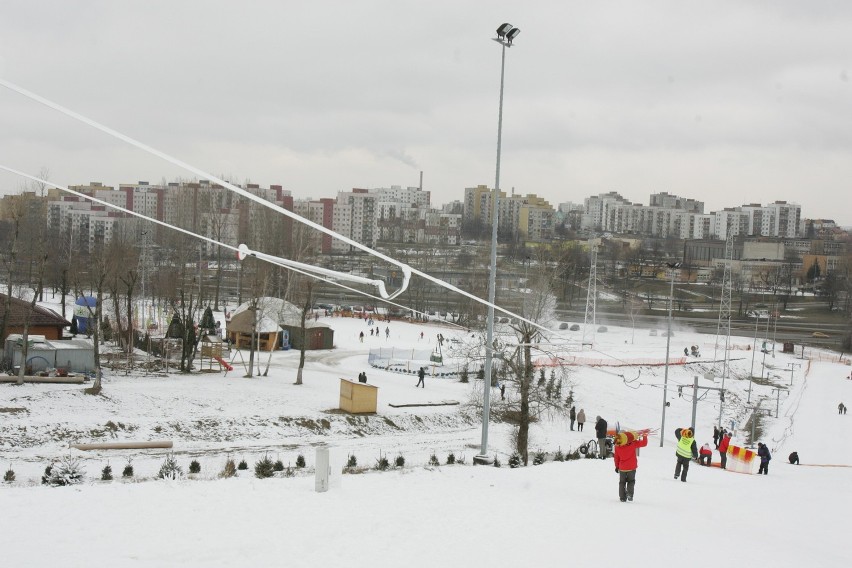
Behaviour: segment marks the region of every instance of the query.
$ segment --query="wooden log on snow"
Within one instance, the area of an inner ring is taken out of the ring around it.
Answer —
[[[120,449],[168,449],[173,447],[173,441],[167,441],[129,442],[90,443],[86,443],[70,444],[70,447],[79,450],[97,450]]]
[[[51,377],[29,376],[30,375],[24,377],[23,383],[41,383],[64,384],[83,384],[86,378],[82,375],[76,375],[64,377]],[[19,380],[17,376],[2,375],[0,378],[0,383],[15,383]]]

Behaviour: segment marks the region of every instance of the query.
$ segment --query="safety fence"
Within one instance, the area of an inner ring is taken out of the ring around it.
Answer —
[[[630,366],[662,366],[666,365],[666,360],[657,358],[595,358],[571,356],[559,357],[541,358],[535,359],[533,363],[535,367],[589,366],[595,367],[596,366],[619,367]],[[669,365],[685,365],[689,360],[685,357],[679,357],[675,358],[669,358]]]
[[[756,454],[754,451],[734,445],[729,445],[727,451],[727,460],[726,469],[740,473],[753,473],[753,465]]]

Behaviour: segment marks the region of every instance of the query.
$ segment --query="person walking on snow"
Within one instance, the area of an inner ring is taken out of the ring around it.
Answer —
[[[721,433],[720,428],[714,425],[713,442],[716,449],[718,449],[721,436]]]
[[[768,464],[771,459],[771,455],[767,446],[762,443],[758,443],[758,450],[757,454],[760,458],[760,465],[758,470],[758,474],[768,475]]]
[[[421,367],[418,372],[418,376],[419,380],[416,386],[423,386],[421,387],[425,389],[425,371],[423,367]]]
[[[364,337],[364,333],[365,332],[361,331],[359,336],[361,344],[362,342],[363,344]]]
[[[698,455],[697,449],[697,445],[694,438],[694,431],[690,428],[679,428],[675,430],[675,435],[678,441],[676,452],[677,462],[674,474],[674,479],[680,478],[682,482],[686,481],[690,460],[697,459]]]
[[[389,327],[386,327],[385,331],[386,339],[388,339],[390,334],[390,332]]]
[[[614,459],[615,465],[615,470],[619,475],[619,497],[621,502],[629,501],[633,501],[636,474],[638,466],[637,452],[638,448],[647,446],[647,435],[643,435],[635,440],[633,432],[620,432],[615,437]]]
[[[720,458],[721,462],[721,468],[726,470],[727,455],[727,451],[730,443],[731,437],[730,433],[723,429],[721,433],[721,437],[719,445]]]
[[[578,431],[583,431],[584,424],[586,420],[584,409],[581,409],[577,415],[577,419]]]
[[[572,406],[569,413],[570,423],[570,430],[573,431],[574,429],[574,424],[576,420],[577,416],[577,414],[574,406]]]
[[[843,414],[843,408],[844,406],[842,402],[838,404],[838,414]]]
[[[604,459],[608,456],[607,441],[606,439],[607,435],[607,422],[600,416],[596,416],[596,420],[595,429],[597,441],[598,442],[600,458]]]

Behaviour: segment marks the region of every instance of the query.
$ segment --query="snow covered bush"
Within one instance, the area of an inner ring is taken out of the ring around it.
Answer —
[[[450,452],[447,457],[446,462],[447,465],[452,465],[456,463],[456,458],[453,452]]]
[[[183,469],[178,465],[177,461],[173,455],[169,454],[164,461],[158,473],[158,478],[163,479],[177,479],[183,476]]]
[[[539,465],[543,464],[546,460],[546,454],[544,451],[540,450],[534,453],[533,461],[533,465]]]
[[[4,482],[6,482],[10,483],[15,481],[15,477],[16,477],[15,473],[10,466],[8,470],[5,472],[4,477]]]
[[[80,465],[79,461],[68,455],[51,468],[48,484],[52,486],[61,486],[76,485],[83,482],[85,473]]]
[[[434,453],[430,456],[429,465],[432,466],[438,466],[441,464],[440,463],[436,455]]]
[[[102,470],[101,480],[105,481],[109,481],[113,480],[112,469],[111,467],[108,463]]]
[[[219,474],[219,478],[228,478],[236,476],[236,465],[233,459],[227,458],[226,462],[223,469]]]
[[[273,467],[273,471],[278,472],[284,471],[285,468],[283,462],[279,459],[274,463]]]
[[[519,468],[522,464],[522,460],[521,456],[518,452],[514,452],[510,457],[508,461],[509,468]]]
[[[134,469],[132,465],[131,460],[129,457],[127,463],[125,466],[122,473],[122,477],[125,478],[129,478],[133,477],[134,473]]]
[[[389,462],[386,456],[380,455],[380,457],[376,460],[376,464],[375,469],[381,471],[387,470],[390,466]]]
[[[296,462],[296,467],[299,468],[304,468],[306,464],[304,456],[300,453],[297,457]]]
[[[399,468],[400,468],[404,467],[405,463],[405,458],[400,453],[395,459],[395,466]]]
[[[353,454],[348,455],[347,466],[349,468],[353,468],[357,467],[357,460],[355,455]]]
[[[562,452],[560,447],[556,452],[554,455],[554,461],[558,462],[562,462],[565,461],[565,457]]]
[[[246,461],[244,459],[240,461],[237,467],[238,470],[246,470],[248,469],[248,465]]]
[[[262,459],[256,462],[254,470],[255,472],[255,477],[262,479],[272,477],[274,476],[274,464],[270,458],[266,454]]]
[[[189,473],[193,474],[197,474],[201,472],[201,467],[200,463],[196,460],[192,460],[189,466]]]

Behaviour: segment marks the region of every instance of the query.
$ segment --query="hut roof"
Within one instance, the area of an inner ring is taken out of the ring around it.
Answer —
[[[48,308],[37,305],[32,308],[33,310],[29,323],[30,326],[54,326],[61,327],[70,326],[71,322],[67,321],[54,311]],[[11,327],[18,327],[23,325],[30,307],[28,302],[12,297],[7,321],[7,325]],[[0,315],[5,309],[7,296],[0,293]]]

